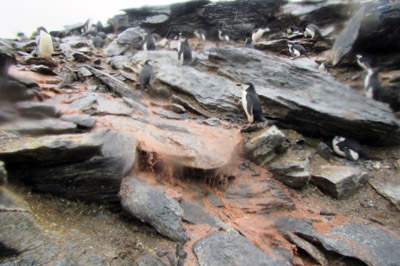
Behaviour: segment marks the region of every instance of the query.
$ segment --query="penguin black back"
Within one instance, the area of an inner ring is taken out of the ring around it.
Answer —
[[[347,138],[339,136],[335,136],[332,141],[332,147],[335,153],[343,157],[349,159],[347,160],[356,161],[360,159],[360,158],[372,160],[379,160],[378,158],[374,158],[368,155],[364,148],[357,140],[349,138]]]
[[[148,33],[145,37],[141,45],[142,50],[146,50],[144,51],[151,50],[155,50],[156,48],[155,41],[153,35],[150,33]]]
[[[207,37],[207,35],[206,31],[201,29],[198,29],[194,31],[194,35],[198,38],[204,41],[206,41]]]
[[[192,60],[192,51],[190,46],[188,42],[188,39],[182,38],[180,42],[178,53],[178,58],[179,62],[183,65],[187,65],[191,64]]]
[[[322,37],[321,31],[320,30],[318,26],[314,24],[309,24],[305,29],[304,33],[304,37],[311,37],[309,38],[313,39],[317,37]]]
[[[151,67],[150,62],[151,61],[147,60],[142,68],[142,69],[139,75],[140,84],[141,94],[142,94],[146,87],[152,84],[149,83],[154,79],[154,74],[152,66]]]
[[[298,44],[294,44],[290,43],[288,44],[289,50],[289,51],[292,57],[299,57],[304,56],[309,57],[305,49],[302,45]]]

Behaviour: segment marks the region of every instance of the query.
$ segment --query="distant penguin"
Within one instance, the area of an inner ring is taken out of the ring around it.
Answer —
[[[318,66],[318,70],[322,72],[327,72],[328,74],[330,66],[329,62],[325,61],[324,61]]]
[[[17,32],[17,40],[20,41],[27,41],[28,39],[28,38],[23,32],[19,32],[18,34]]]
[[[141,45],[141,49],[146,51],[151,50],[155,50],[156,48],[156,46],[154,38],[152,34],[150,33],[145,36],[143,41]]]
[[[309,57],[306,52],[305,48],[301,45],[300,44],[296,44],[288,43],[289,51],[292,57],[300,57],[302,56]]]
[[[99,35],[95,36],[92,40],[93,46],[96,48],[102,48],[104,45],[104,39],[100,36]]]
[[[246,38],[245,44],[245,48],[254,48],[251,38]]]
[[[379,81],[378,74],[373,68],[372,65],[373,64],[371,59],[364,57],[361,55],[357,55],[357,62],[363,69],[367,71],[367,75],[365,77],[364,81],[364,85],[365,93],[368,98],[379,101],[383,100],[381,98],[382,87]]]
[[[150,64],[150,60],[147,60],[141,70],[141,71],[139,75],[141,93],[141,95],[147,86],[151,86],[151,83],[155,76],[153,70],[152,66]]]
[[[201,29],[198,29],[194,31],[194,34],[197,38],[203,40],[201,41],[206,41],[207,37],[206,31]]]
[[[248,82],[241,84],[237,84],[238,87],[239,85],[242,89],[242,105],[247,117],[249,123],[258,122],[262,122],[266,121],[262,114],[262,108],[260,100],[258,96],[252,83]]]
[[[183,65],[189,65],[192,61],[192,51],[187,39],[185,37],[181,37],[178,48],[178,61]]]
[[[318,26],[314,24],[309,24],[305,29],[304,33],[304,37],[306,38],[311,37],[309,38],[314,39],[318,36],[322,36],[321,32]]]
[[[252,36],[252,42],[255,43],[259,41],[262,37],[264,33],[269,32],[270,32],[270,30],[267,26],[266,28],[261,28],[257,30],[253,31]]]
[[[221,41],[229,43],[230,42],[230,38],[228,34],[227,33],[222,31],[223,30],[218,30],[218,36],[220,40]]]
[[[173,32],[168,33],[167,38],[167,39],[174,40],[179,40],[181,33],[172,31]]]
[[[356,161],[362,158],[366,159],[377,160],[377,158],[373,158],[369,156],[363,147],[357,140],[349,138],[347,138],[339,136],[335,136],[332,141],[332,147],[335,153],[347,159],[352,161]]]
[[[98,32],[104,32],[104,27],[101,21],[98,21],[96,25],[97,31]]]
[[[289,28],[288,26],[287,33],[290,34],[301,34],[301,32],[299,28],[295,26],[290,26]]]
[[[48,34],[45,28],[42,27],[38,29],[39,31],[39,38],[37,46],[37,52],[40,57],[49,58],[51,57],[54,51],[54,46],[52,38],[53,37],[49,34]]]

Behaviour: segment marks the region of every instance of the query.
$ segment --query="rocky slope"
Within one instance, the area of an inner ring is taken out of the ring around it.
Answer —
[[[0,40],[0,265],[318,265],[398,265],[400,244],[400,154],[399,141],[400,121],[388,104],[368,99],[362,93],[362,70],[355,65],[354,56],[360,52],[375,53],[371,46],[361,49],[360,43],[371,40],[370,44],[379,45],[373,30],[369,36],[365,30],[371,21],[365,17],[378,19],[376,26],[391,32],[391,38],[396,36],[399,3],[360,3],[349,1],[245,1],[223,2],[195,1],[167,6],[125,10],[126,14],[111,18],[103,48],[93,48],[92,36],[70,36],[84,25],[74,25],[55,37],[56,51],[50,59],[30,55],[37,45],[34,40]],[[165,36],[179,31],[188,37],[194,59],[190,67],[177,64],[177,40],[161,40],[156,51],[140,51],[139,46],[147,30]],[[241,92],[236,83],[253,82],[260,97],[267,122],[248,125],[241,104]],[[348,161],[333,154],[330,141],[337,134],[358,139],[375,160]],[[397,91],[399,68],[392,56],[380,52],[376,56],[383,86]],[[286,28],[292,24],[301,27],[318,22],[324,38],[313,40],[285,35]],[[139,72],[145,60],[150,60],[155,72],[156,81],[143,95],[139,94]],[[253,29],[267,25],[272,29],[252,49],[244,48],[244,39]],[[302,43],[311,58],[290,58],[286,45],[291,42]],[[204,28],[211,37],[206,42],[193,38],[193,29]],[[218,42],[217,30],[221,28],[228,32],[234,41],[229,44]],[[318,71],[317,66],[324,59],[338,65],[328,73]],[[351,40],[345,37],[351,30],[360,33]],[[381,45],[390,45],[389,38]],[[347,23],[357,20],[357,26]]]

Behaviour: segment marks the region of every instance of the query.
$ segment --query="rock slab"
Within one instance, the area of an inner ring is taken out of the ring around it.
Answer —
[[[187,234],[182,224],[183,211],[178,202],[164,192],[145,184],[136,178],[132,177],[128,177],[123,180],[119,194],[123,208],[135,217],[139,218],[142,222],[146,222],[153,226],[159,233],[177,242],[186,242],[187,238]]]

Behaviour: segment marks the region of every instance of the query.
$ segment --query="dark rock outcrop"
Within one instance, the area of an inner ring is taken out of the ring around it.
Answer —
[[[117,38],[104,50],[104,54],[107,56],[117,56],[123,54],[132,48],[137,49],[141,48],[140,47],[140,43],[143,41],[143,37],[147,34],[146,33],[142,28],[138,27],[133,27],[135,28],[130,28],[119,34]]]
[[[63,134],[72,133],[76,130],[77,124],[69,122],[60,120],[55,118],[46,118],[44,119],[35,120],[29,119],[21,119],[2,124],[0,127],[1,130],[18,132],[25,135],[29,135],[33,136],[37,135],[54,134]]]
[[[186,200],[182,200],[181,199],[180,204],[184,212],[183,220],[184,220],[193,224],[207,224],[210,226],[220,230],[227,226],[218,218],[215,217],[206,211],[206,209],[194,203],[190,202]]]
[[[96,119],[91,116],[87,114],[69,114],[71,115],[66,114],[61,116],[61,120],[75,123],[76,124],[81,127],[88,128],[89,128],[93,127],[96,121]]]
[[[164,192],[145,184],[141,181],[133,177],[128,177],[123,180],[120,192],[121,204],[125,210],[142,221],[150,224],[161,234],[175,241],[182,242],[186,242],[187,238],[187,234],[182,224],[183,211],[178,202]]]
[[[193,249],[198,259],[199,265],[254,265],[263,265],[270,266],[287,265],[286,263],[272,258],[255,246],[244,237],[234,231],[229,232],[219,233],[213,233],[198,241],[194,244]]]

